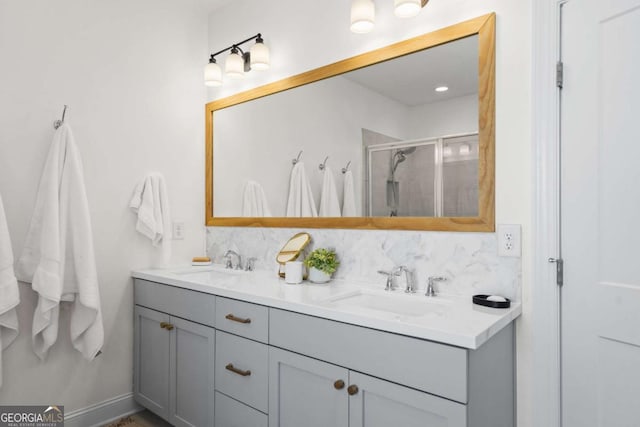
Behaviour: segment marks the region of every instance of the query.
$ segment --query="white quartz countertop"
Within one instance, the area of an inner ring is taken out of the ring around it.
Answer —
[[[426,297],[422,292],[408,294],[399,289],[388,293],[383,290],[384,284],[380,285],[378,290],[366,284],[334,280],[327,284],[313,284],[305,281],[301,284],[287,284],[273,272],[261,271],[248,272],[225,269],[219,266],[207,266],[133,271],[133,277],[196,291],[268,306],[347,323],[429,340],[471,349],[476,349],[521,314],[521,304],[512,302],[510,309],[494,309],[473,304],[470,296],[464,297],[441,294],[435,297]]]

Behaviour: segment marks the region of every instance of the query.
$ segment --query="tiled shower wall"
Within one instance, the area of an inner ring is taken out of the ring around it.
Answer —
[[[521,258],[497,257],[497,238],[495,233],[470,233],[368,230],[305,229],[279,228],[209,227],[207,231],[207,253],[217,263],[223,263],[223,256],[227,249],[237,250],[244,258],[256,257],[256,268],[277,270],[276,254],[291,236],[300,231],[307,231],[312,237],[311,249],[319,247],[331,247],[336,249],[341,264],[334,278],[350,280],[378,289],[383,289],[385,281],[377,270],[391,270],[394,266],[405,265],[413,270],[418,287],[424,290],[428,275],[443,275],[449,279],[440,286],[440,292],[466,296],[481,293],[499,294],[520,301],[521,267]]]

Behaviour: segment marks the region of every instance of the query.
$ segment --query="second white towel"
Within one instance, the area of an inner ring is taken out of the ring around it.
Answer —
[[[356,217],[355,190],[353,175],[352,170],[347,170],[344,175],[343,205],[342,212],[342,217]]]
[[[242,217],[272,217],[263,188],[260,184],[255,181],[249,180],[244,187],[243,198]]]
[[[18,334],[18,322],[16,308],[20,301],[18,285],[13,268],[14,261],[9,233],[1,196],[0,199],[0,387],[2,384],[2,351],[6,348],[14,341]]]
[[[326,165],[324,171],[323,183],[322,188],[319,215],[321,217],[339,217],[341,216],[339,200],[337,193],[333,172],[330,166]]]

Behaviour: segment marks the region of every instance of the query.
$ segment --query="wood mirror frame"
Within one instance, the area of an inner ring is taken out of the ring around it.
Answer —
[[[205,217],[207,226],[280,227],[301,228],[384,229],[476,232],[491,232],[495,229],[495,15],[491,13],[359,55],[275,82],[208,103],[205,107],[206,138]],[[475,217],[348,217],[336,218],[314,217],[213,217],[213,115],[215,111],[304,85],[378,63],[470,36],[478,34],[478,86],[479,184],[479,215]]]

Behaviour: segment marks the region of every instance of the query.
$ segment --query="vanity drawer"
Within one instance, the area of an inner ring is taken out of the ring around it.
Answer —
[[[215,392],[215,427],[268,427],[268,416],[221,393]]]
[[[279,347],[352,369],[462,403],[467,403],[467,350],[460,348],[424,340],[301,314],[277,309],[270,309],[270,344]]]
[[[267,345],[219,331],[216,334],[215,389],[254,408],[266,413],[268,409],[268,349]]]
[[[216,326],[218,329],[258,341],[268,343],[268,327],[269,311],[268,307],[226,298],[218,297],[216,303]]]
[[[208,294],[190,290],[148,281],[141,279],[135,279],[134,286],[134,304],[146,307],[209,326],[215,327],[215,296]]]

